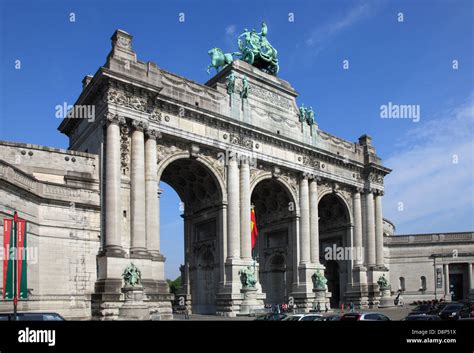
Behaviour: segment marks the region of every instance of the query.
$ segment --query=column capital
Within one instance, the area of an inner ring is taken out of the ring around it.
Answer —
[[[365,194],[369,194],[371,193],[373,194],[375,190],[375,189],[368,187],[364,188],[364,190]]]
[[[361,187],[354,187],[352,191],[353,194],[360,194],[365,190]]]
[[[384,196],[384,192],[385,191],[381,190],[376,189],[375,191],[374,189],[374,195],[377,196]]]
[[[107,126],[111,124],[122,125],[126,123],[126,121],[124,117],[120,116],[117,114],[112,113],[108,113],[105,115],[105,119],[102,122],[104,126]]]
[[[309,178],[309,177],[308,173],[304,172],[303,172],[298,176],[300,176],[300,180],[308,180]]]
[[[140,121],[136,120],[132,120],[132,126],[135,130],[143,132],[144,131],[148,128],[148,123],[147,123]]]
[[[153,139],[159,139],[162,137],[161,132],[155,129],[151,128],[146,128],[144,132],[146,137],[146,138]]]

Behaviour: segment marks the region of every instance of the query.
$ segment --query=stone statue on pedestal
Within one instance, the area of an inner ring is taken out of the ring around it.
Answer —
[[[255,286],[257,282],[255,275],[255,271],[254,267],[251,266],[247,266],[247,267],[239,271],[239,273],[242,285],[245,288],[255,288]]]
[[[318,270],[312,275],[313,287],[318,290],[325,290],[326,288],[327,279],[326,279],[322,273]]]
[[[386,278],[384,273],[382,276],[380,276],[377,282],[381,291],[383,291],[387,289],[390,289],[390,285],[388,284],[388,280]]]
[[[119,310],[119,320],[150,320],[150,314],[148,306],[144,301],[145,297],[144,290],[141,284],[141,271],[132,263],[130,263],[123,272],[122,276],[124,280],[124,287],[122,287],[122,293],[124,294],[125,302]]]
[[[140,284],[141,282],[141,271],[132,263],[125,268],[125,269],[122,275],[123,278],[125,283],[125,286],[129,286],[134,287]]]

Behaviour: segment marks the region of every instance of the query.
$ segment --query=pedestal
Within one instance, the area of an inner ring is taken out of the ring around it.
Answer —
[[[248,315],[264,309],[264,305],[262,301],[258,299],[258,292],[256,288],[241,288],[241,292],[243,295],[244,299],[240,306],[240,311],[239,315]]]
[[[313,307],[316,307],[318,302],[320,305],[321,311],[325,311],[326,305],[328,306],[328,309],[332,309],[330,307],[329,301],[330,302],[331,293],[327,292],[326,289],[318,288],[313,288],[313,292],[315,293],[314,303]]]
[[[395,306],[394,301],[393,297],[392,299],[390,288],[387,288],[382,290],[382,294],[378,307],[380,308],[393,307]]]
[[[119,310],[119,320],[150,320],[150,314],[148,306],[144,301],[144,290],[142,286],[137,286],[135,287],[126,287],[122,288],[125,298],[125,302]]]

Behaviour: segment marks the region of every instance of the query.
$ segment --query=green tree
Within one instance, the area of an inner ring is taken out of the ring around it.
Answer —
[[[176,295],[177,295],[178,290],[181,289],[182,285],[181,280],[181,276],[180,276],[175,279],[176,280],[167,279],[167,282],[169,286],[170,290],[170,292]]]

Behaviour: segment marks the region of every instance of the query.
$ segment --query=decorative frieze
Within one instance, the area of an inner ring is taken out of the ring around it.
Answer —
[[[244,148],[252,150],[254,145],[254,144],[253,140],[244,136],[240,134],[237,134],[231,133],[229,139],[230,143],[238,145]]]
[[[105,99],[107,103],[119,105],[125,107],[142,112],[146,112],[147,108],[148,101],[147,97],[137,95],[127,92],[111,87],[109,87],[106,94]]]
[[[121,162],[121,166],[122,174],[124,174],[128,175],[130,168],[129,170],[129,165],[130,143],[130,130],[128,126],[126,125],[121,125],[120,130],[120,140]]]
[[[168,140],[164,141],[160,141],[160,142],[157,146],[157,158],[158,162],[159,162],[171,155],[184,152],[188,150],[188,148],[183,143],[176,141],[171,141]]]
[[[311,168],[320,169],[321,165],[321,162],[315,158],[308,156],[303,156],[298,159],[301,160],[301,161],[303,165],[311,167]]]
[[[266,102],[284,109],[288,111],[292,112],[294,111],[292,102],[288,99],[271,91],[267,90],[255,85],[250,85],[250,95],[258,98]]]
[[[369,173],[368,178],[368,179],[370,182],[383,185],[384,179],[380,174],[373,173]]]

